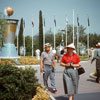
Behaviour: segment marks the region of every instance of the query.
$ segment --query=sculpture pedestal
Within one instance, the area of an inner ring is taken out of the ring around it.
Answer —
[[[7,43],[9,44],[4,44],[4,48],[3,46],[2,49],[0,53],[0,58],[19,58],[19,57],[16,50],[15,45],[13,44]]]

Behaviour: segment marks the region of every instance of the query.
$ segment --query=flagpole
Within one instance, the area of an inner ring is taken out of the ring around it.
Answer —
[[[44,29],[43,40],[43,46],[45,52],[45,18],[44,21]]]
[[[73,10],[73,45],[74,43],[74,8]]]
[[[24,36],[24,57],[25,55],[25,34]],[[24,30],[25,32],[25,29]]]
[[[54,51],[55,49],[55,25],[54,27]]]
[[[18,44],[19,39],[18,38],[18,33],[17,35],[17,54],[18,52],[18,47],[19,49]]]
[[[87,39],[87,43],[88,53],[88,57],[89,55],[89,26],[87,27],[88,31]]]
[[[25,55],[25,20],[24,23],[23,27],[24,25],[24,57]]]
[[[17,52],[18,54],[19,44],[19,36],[18,38],[19,34],[17,32]],[[19,30],[19,26],[18,24],[18,28]]]
[[[43,40],[44,46],[44,52],[45,50],[45,26],[44,29],[44,36]]]
[[[33,32],[34,24],[32,19],[32,58],[34,54],[33,53]]]
[[[67,45],[67,24],[66,26],[66,47]]]
[[[77,52],[79,55],[79,17],[77,15]]]
[[[89,22],[89,18],[88,16],[88,20],[87,31],[88,31],[87,38],[87,43],[88,55],[89,57],[89,29],[90,23]]]
[[[66,16],[66,18],[66,47],[67,45],[67,30],[68,20]]]
[[[55,23],[54,28],[54,51],[56,46],[55,39],[55,32],[56,24],[56,20],[54,18],[54,25]]]

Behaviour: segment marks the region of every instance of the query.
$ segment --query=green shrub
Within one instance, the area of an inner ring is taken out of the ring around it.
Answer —
[[[34,92],[36,92],[36,88],[38,85],[38,80],[35,75],[36,71],[34,69],[30,68],[25,69],[14,67],[16,66],[6,65],[0,65],[0,100],[30,100],[32,99],[32,95],[33,97],[36,93]]]

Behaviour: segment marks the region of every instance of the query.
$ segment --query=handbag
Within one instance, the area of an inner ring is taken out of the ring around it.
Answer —
[[[83,67],[79,67],[78,70],[78,75],[80,75],[84,73],[85,73],[85,71]]]

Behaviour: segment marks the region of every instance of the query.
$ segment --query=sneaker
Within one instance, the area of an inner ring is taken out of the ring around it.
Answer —
[[[56,89],[52,89],[53,94],[54,93],[58,91]]]

